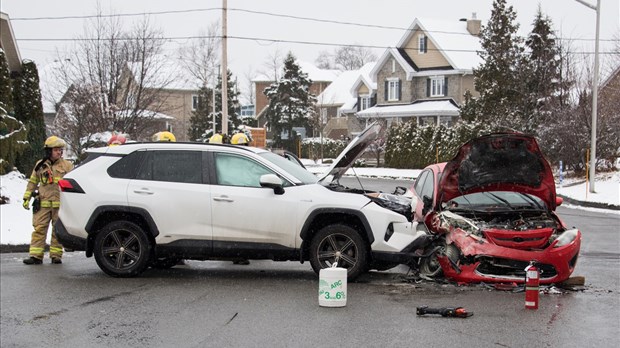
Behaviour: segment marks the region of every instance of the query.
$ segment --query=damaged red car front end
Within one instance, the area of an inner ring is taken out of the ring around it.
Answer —
[[[534,138],[523,134],[502,133],[489,135],[474,139],[462,146],[454,159],[444,164],[434,165],[434,173],[437,177],[432,206],[426,197],[427,209],[422,210],[427,225],[432,233],[443,236],[445,243],[442,251],[436,257],[446,278],[459,282],[512,282],[521,283],[525,281],[525,268],[534,260],[541,273],[541,284],[559,283],[569,278],[575,268],[581,244],[580,230],[567,228],[554,211],[562,199],[556,198],[555,185],[550,166],[543,156]],[[420,211],[416,208],[416,217]]]

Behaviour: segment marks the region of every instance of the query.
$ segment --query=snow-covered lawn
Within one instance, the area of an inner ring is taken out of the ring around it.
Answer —
[[[27,181],[24,175],[18,172],[12,172],[0,177],[0,194],[9,198],[11,203],[0,205],[0,224],[1,229],[0,244],[29,244],[32,230],[32,216],[31,210],[25,210],[22,206],[22,199]],[[586,184],[582,183],[574,186],[558,187],[558,193],[582,201],[599,202],[620,205],[620,173],[610,173],[598,175],[595,185],[597,193],[586,193]],[[388,168],[355,168],[354,170],[359,176],[414,180],[421,170],[392,169]],[[316,174],[322,174],[328,169],[328,165],[316,165],[310,161],[303,161],[308,170]],[[353,170],[349,170],[346,174],[353,174]],[[620,214],[620,210],[612,212]]]

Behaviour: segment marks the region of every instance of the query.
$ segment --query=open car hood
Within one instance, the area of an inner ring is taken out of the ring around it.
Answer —
[[[471,193],[489,191],[511,191],[535,195],[543,200],[549,209],[556,210],[556,195],[554,178],[549,164],[543,156],[534,137],[518,133],[496,133],[473,139],[462,146],[455,157],[446,164],[439,185],[437,208],[442,204],[456,197]]]
[[[369,145],[377,139],[381,130],[381,125],[376,122],[374,122],[367,127],[366,129],[350,142],[347,146],[340,154],[330,167],[324,176],[320,178],[319,183],[327,179],[331,181],[339,180],[352,165],[355,161],[365,150]]]

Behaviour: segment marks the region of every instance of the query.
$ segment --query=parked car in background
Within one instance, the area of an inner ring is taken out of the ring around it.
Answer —
[[[375,140],[381,129],[374,123],[350,143],[321,180],[297,163],[267,150],[251,147],[214,144],[182,143],[130,143],[112,147],[91,149],[87,159],[60,181],[62,208],[56,225],[58,238],[64,246],[77,250],[85,250],[87,258],[93,256],[103,272],[116,277],[137,276],[151,266],[172,266],[180,259],[206,260],[235,258],[309,261],[315,271],[335,265],[346,268],[350,278],[354,278],[371,268],[385,269],[410,260],[412,256],[411,245],[418,235],[411,215],[409,201],[404,204],[391,202],[369,191],[341,186],[339,180],[368,144]]]
[[[502,133],[484,136],[471,140],[460,148],[455,158],[448,162],[430,165],[423,170],[413,186],[414,196],[412,204],[416,221],[422,222],[434,240],[427,249],[431,255],[420,264],[422,274],[437,276],[442,273],[446,278],[459,282],[514,282],[521,283],[525,281],[525,269],[533,260],[541,272],[541,284],[561,282],[569,278],[575,267],[579,253],[582,233],[577,229],[567,227],[557,215],[555,211],[563,200],[556,196],[555,185],[551,169],[534,138],[523,134]]]

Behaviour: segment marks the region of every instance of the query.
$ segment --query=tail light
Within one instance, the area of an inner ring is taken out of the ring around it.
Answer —
[[[60,180],[59,180],[58,184],[62,192],[85,193],[78,183],[74,180],[72,179],[62,179]]]

